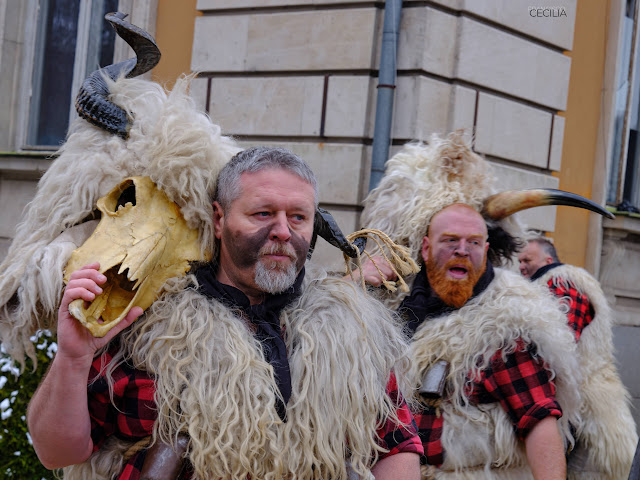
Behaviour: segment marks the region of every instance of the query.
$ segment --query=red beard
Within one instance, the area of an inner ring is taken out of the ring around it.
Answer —
[[[486,254],[481,269],[475,269],[468,258],[464,258],[460,259],[456,258],[449,260],[442,268],[438,268],[430,252],[429,253],[426,265],[426,272],[428,280],[432,289],[445,304],[457,308],[461,308],[472,296],[475,285],[486,269]],[[449,278],[446,273],[453,265],[463,265],[467,270],[467,274],[466,278],[460,280]]]

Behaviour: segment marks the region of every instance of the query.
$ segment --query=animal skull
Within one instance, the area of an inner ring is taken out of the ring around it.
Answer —
[[[85,308],[83,299],[74,300],[69,306],[69,312],[97,337],[102,337],[123,319],[134,305],[147,309],[158,296],[164,283],[170,278],[184,275],[190,267],[189,261],[210,261],[210,253],[201,251],[197,230],[188,227],[177,205],[169,200],[149,177],[132,177],[126,179],[105,196],[98,200],[97,205],[102,214],[101,220],[93,233],[84,244],[73,252],[65,270],[65,284],[69,281],[70,274],[84,265],[96,262],[100,263],[99,271],[107,277],[107,281],[102,287],[104,291]]]

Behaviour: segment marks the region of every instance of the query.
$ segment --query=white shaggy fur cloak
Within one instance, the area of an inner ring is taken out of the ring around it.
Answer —
[[[190,227],[199,229],[202,249],[213,249],[211,197],[220,168],[240,149],[231,138],[222,136],[220,129],[206,114],[197,110],[187,91],[190,78],[179,79],[171,92],[167,92],[158,84],[137,78],[109,81],[110,100],[124,109],[133,119],[128,139],[124,140],[80,119],[73,123],[56,159],[40,181],[33,201],[29,204],[6,257],[0,267],[0,340],[9,354],[24,365],[25,353],[35,362],[35,350],[29,338],[39,328],[54,329],[63,287],[63,270],[73,250],[84,242],[93,231],[82,223],[95,210],[97,201],[128,176],[149,176],[180,208]]]
[[[550,270],[535,281],[540,284],[546,286],[550,280],[555,284],[574,288],[580,293],[588,297],[595,311],[593,320],[582,332],[577,345],[578,364],[582,377],[580,387],[582,398],[581,415],[583,420],[582,429],[577,439],[576,453],[569,457],[568,468],[569,479],[603,479],[622,480],[628,477],[638,439],[635,423],[630,411],[630,397],[618,374],[613,353],[612,330],[612,311],[599,284],[585,269],[569,265],[561,265]]]
[[[496,277],[485,291],[455,312],[423,323],[415,334],[411,345],[412,381],[414,388],[420,385],[423,371],[439,360],[445,359],[452,365],[447,383],[451,393],[441,407],[445,419],[442,440],[445,451],[445,463],[441,469],[426,468],[422,471],[425,478],[454,479],[532,478],[522,442],[518,441],[506,413],[499,404],[474,406],[464,402],[464,385],[480,360],[487,362],[498,349],[508,352],[514,349],[517,339],[536,344],[538,356],[544,359],[554,377],[557,389],[557,398],[565,413],[559,422],[566,445],[571,445],[573,440],[568,427],[568,421],[579,428],[576,350],[575,342],[560,307],[549,291],[505,270],[495,269]],[[396,243],[409,248],[414,261],[421,263],[421,245],[433,215],[450,205],[461,202],[481,213],[485,199],[496,192],[489,163],[473,151],[461,132],[455,132],[445,137],[431,136],[428,145],[420,143],[409,144],[387,162],[385,174],[380,183],[366,198],[361,223],[364,227],[381,229]],[[382,293],[382,299],[389,308],[397,309],[406,294],[399,291]],[[514,236],[521,236],[521,227],[512,216],[498,222],[500,226]]]
[[[449,479],[469,478],[478,479],[532,479],[523,443],[516,438],[511,421],[499,403],[476,405],[469,404],[465,390],[469,378],[486,368],[493,354],[501,348],[504,354],[515,351],[518,338],[526,344],[534,344],[539,357],[544,360],[556,386],[556,398],[564,411],[558,425],[567,447],[573,443],[568,423],[579,427],[578,407],[579,403],[577,368],[573,335],[558,304],[548,291],[507,270],[495,268],[495,277],[485,291],[454,312],[423,322],[415,333],[411,346],[413,385],[419,385],[424,371],[439,360],[446,360],[451,364],[447,380],[447,394],[442,402],[441,409],[444,420],[442,440],[446,460],[440,469],[430,469],[435,476],[426,478]]]
[[[156,375],[159,418],[155,425],[154,436],[166,442],[180,432],[188,432],[190,436],[188,455],[198,479],[347,479],[346,459],[361,479],[371,478],[369,469],[375,454],[381,452],[375,441],[377,427],[387,419],[394,420],[395,410],[385,388],[392,369],[407,369],[407,342],[395,317],[351,282],[329,277],[322,271],[307,267],[301,296],[281,313],[281,323],[285,330],[292,380],[292,395],[287,407],[287,423],[281,422],[274,405],[277,390],[272,367],[265,360],[259,343],[241,317],[221,304],[178,282],[172,292],[154,303],[148,312],[122,336],[123,352],[138,366]],[[108,474],[119,471],[123,459],[115,446],[112,451],[105,447],[82,465],[68,469],[64,478],[109,478]]]

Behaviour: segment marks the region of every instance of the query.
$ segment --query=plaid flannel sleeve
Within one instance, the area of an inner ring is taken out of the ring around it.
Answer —
[[[524,439],[537,423],[548,416],[562,417],[562,410],[555,398],[555,386],[551,379],[551,374],[545,367],[543,360],[535,355],[535,348],[526,346],[519,341],[519,347],[515,352],[504,355],[502,351],[498,351],[492,358],[490,365],[486,370],[481,383],[486,393],[501,403],[513,423],[517,436]]]
[[[568,325],[574,330],[576,343],[578,341],[583,331],[591,322],[594,316],[594,310],[589,298],[585,295],[580,293],[571,285],[562,285],[550,279],[548,285],[551,292],[557,297],[568,303],[569,309],[567,316]]]
[[[154,380],[145,372],[137,370],[125,364],[118,365],[113,374],[113,401],[111,400],[107,381],[101,368],[112,361],[112,357],[108,352],[101,357],[96,358],[91,366],[88,383],[88,404],[91,421],[91,435],[94,446],[94,452],[98,450],[109,436],[114,434],[134,440],[150,436],[157,416],[154,398],[155,390]]]
[[[379,444],[390,451],[384,454],[379,458],[384,458],[398,453],[405,452],[417,453],[421,456],[424,452],[420,439],[418,436],[416,423],[409,409],[398,388],[395,375],[392,372],[387,387],[387,391],[392,401],[397,406],[396,411],[400,424],[393,422],[389,420],[378,430]]]
[[[420,411],[414,413],[414,417],[418,426],[419,435],[423,445],[424,453],[423,463],[439,467],[444,461],[444,452],[441,439],[444,422],[444,418],[442,414],[438,414],[435,408],[428,406],[423,406]]]

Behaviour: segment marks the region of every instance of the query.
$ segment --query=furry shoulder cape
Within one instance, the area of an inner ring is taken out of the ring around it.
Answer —
[[[556,397],[563,410],[559,425],[566,444],[573,444],[569,424],[578,425],[578,411],[579,399],[576,376],[577,368],[573,337],[559,306],[548,290],[504,269],[495,268],[496,276],[488,288],[457,311],[424,322],[415,333],[411,347],[412,365],[411,378],[415,385],[419,384],[423,372],[431,365],[440,360],[446,360],[451,364],[447,381],[448,396],[443,400],[441,409],[444,420],[442,442],[445,453],[445,463],[436,473],[435,478],[531,478],[523,443],[516,439],[511,422],[499,403],[476,405],[469,404],[465,389],[468,384],[468,378],[486,368],[493,354],[501,348],[505,354],[516,350],[518,338],[528,344],[535,344],[539,356],[544,359],[556,385]]]
[[[394,315],[351,282],[329,277],[323,272],[308,267],[301,296],[281,313],[281,322],[285,330],[291,370],[293,392],[287,407],[287,423],[282,423],[273,403],[278,392],[272,367],[265,361],[261,347],[241,317],[218,302],[203,296],[192,288],[186,288],[186,278],[176,283],[171,293],[156,301],[142,319],[138,320],[122,338],[123,352],[135,365],[156,375],[159,418],[154,427],[154,438],[167,442],[180,432],[188,432],[190,437],[188,455],[198,479],[347,479],[349,468],[365,479],[370,478],[370,467],[381,449],[376,442],[376,430],[384,421],[396,419],[395,407],[385,388],[391,372],[396,371],[400,385],[407,366],[407,342]],[[95,471],[109,473],[118,472],[122,464],[121,452],[116,447],[95,453],[85,464],[68,469],[71,478],[95,478]]]
[[[578,445],[576,454],[582,451],[583,455],[570,456],[568,466],[569,478],[582,479],[588,478],[627,479],[638,440],[634,421],[630,411],[630,397],[618,374],[613,353],[612,330],[612,311],[598,282],[584,269],[569,265],[562,265],[549,270],[535,282],[545,286],[551,281],[556,285],[571,286],[590,300],[595,312],[592,322],[584,329],[577,344],[578,363],[582,377],[580,388],[583,403],[581,407],[582,429],[577,439]],[[560,299],[565,304],[569,299]]]

